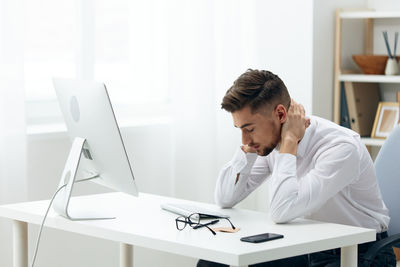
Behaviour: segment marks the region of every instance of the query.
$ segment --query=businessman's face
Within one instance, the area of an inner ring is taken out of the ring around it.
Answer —
[[[250,107],[246,106],[240,110],[232,113],[234,124],[234,126],[241,129],[242,133],[242,143],[252,148],[259,156],[266,156],[272,152],[275,147],[279,144],[281,133],[281,122],[279,116],[277,115],[276,108],[273,110],[268,109],[261,112],[252,113]]]

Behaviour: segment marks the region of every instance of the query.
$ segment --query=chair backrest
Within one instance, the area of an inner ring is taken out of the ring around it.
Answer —
[[[384,143],[379,152],[375,161],[375,165],[378,182],[379,183],[383,199],[388,209],[391,218],[388,233],[390,235],[400,233],[400,125],[398,125],[392,132]]]

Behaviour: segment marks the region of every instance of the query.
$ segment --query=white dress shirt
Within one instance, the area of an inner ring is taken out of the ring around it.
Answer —
[[[297,157],[291,154],[279,153],[279,147],[275,148],[268,156],[259,156],[254,153],[244,153],[240,147],[231,161],[226,164],[220,172],[216,187],[215,196],[216,203],[222,207],[232,207],[246,197],[268,178],[272,180],[269,188],[270,212],[272,220],[278,223],[284,223],[298,217],[375,229],[379,232],[385,231],[389,223],[388,211],[382,199],[372,160],[365,146],[357,133],[327,120],[312,115],[311,122],[298,146]],[[237,176],[239,181],[235,184]]]

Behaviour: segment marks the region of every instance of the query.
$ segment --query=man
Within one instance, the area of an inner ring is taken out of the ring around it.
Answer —
[[[222,207],[232,207],[245,198],[267,179],[271,180],[269,189],[270,205],[269,210],[272,220],[277,223],[285,223],[299,217],[329,222],[377,229],[377,241],[388,236],[386,232],[389,222],[388,211],[382,199],[376,177],[373,163],[365,146],[361,142],[358,134],[324,119],[314,116],[306,118],[303,106],[292,101],[286,87],[279,77],[270,72],[250,69],[239,77],[223,98],[222,108],[232,114],[234,126],[241,130],[243,144],[237,151],[233,159],[223,167],[218,178],[215,194],[216,203]],[[307,266],[309,258],[313,266],[340,266],[340,250],[333,250],[279,260],[255,265],[258,266]],[[373,266],[395,266],[394,252],[389,248],[377,257]],[[226,266],[221,264],[200,260],[197,266]],[[359,255],[366,251],[374,242],[359,245]]]

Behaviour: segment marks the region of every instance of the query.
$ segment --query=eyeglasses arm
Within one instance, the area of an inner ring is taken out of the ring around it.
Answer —
[[[207,227],[208,225],[212,225],[217,223],[220,221],[218,220],[215,220],[211,221],[207,223],[203,224],[199,224],[195,226],[191,227],[194,229],[197,229],[203,227]]]

